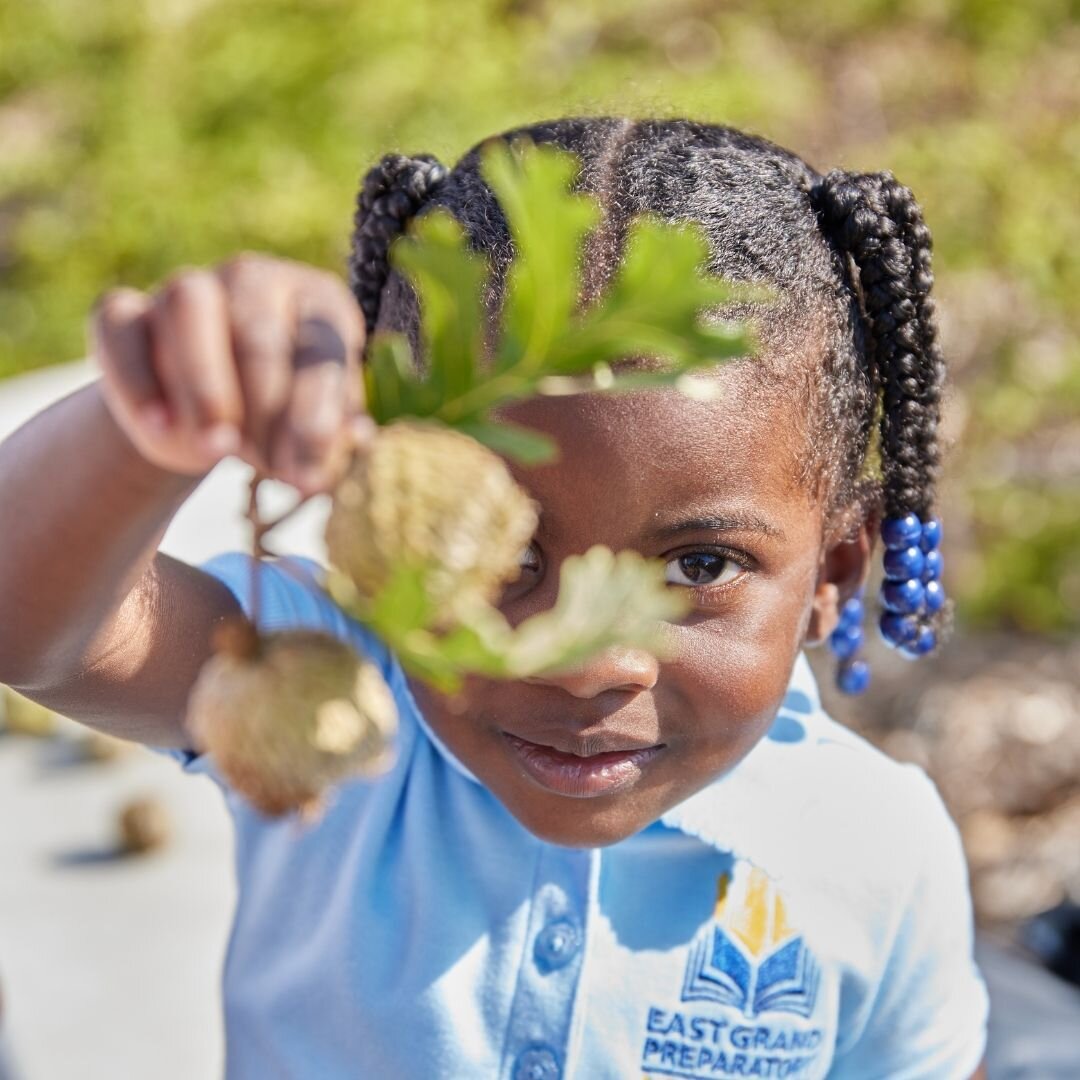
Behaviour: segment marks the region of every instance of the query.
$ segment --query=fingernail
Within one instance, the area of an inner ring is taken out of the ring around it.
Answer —
[[[202,447],[207,454],[217,457],[222,457],[236,451],[240,445],[240,433],[235,426],[228,424],[217,424],[200,433],[199,440]]]

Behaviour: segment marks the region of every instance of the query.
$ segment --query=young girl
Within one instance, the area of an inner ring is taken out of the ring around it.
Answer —
[[[801,648],[829,640],[846,689],[862,685],[860,600],[878,530],[887,548],[883,635],[913,656],[933,649],[941,596],[933,503],[941,364],[929,294],[929,235],[910,192],[886,174],[817,174],[791,152],[726,128],[683,120],[562,119],[498,135],[551,143],[580,155],[579,186],[600,199],[605,215],[585,246],[585,301],[599,294],[620,260],[628,222],[642,211],[702,223],[716,274],[773,287],[775,303],[738,309],[759,331],[760,354],[717,369],[718,399],[703,402],[670,390],[529,400],[504,410],[509,418],[554,436],[562,450],[556,463],[513,470],[542,508],[538,533],[500,606],[513,623],[552,604],[561,561],[598,543],[663,559],[669,584],[690,593],[693,613],[669,628],[672,659],[614,647],[569,672],[508,683],[471,677],[453,702],[404,676],[392,655],[323,593],[314,564],[263,565],[260,619],[265,628],[314,626],[350,641],[380,662],[402,712],[396,763],[386,777],[344,785],[317,826],[261,817],[232,791],[184,731],[185,702],[217,623],[248,608],[248,558],[227,554],[196,570],[154,552],[171,515],[219,458],[235,453],[308,493],[329,487],[343,445],[369,436],[353,387],[364,340],[377,327],[405,330],[419,349],[416,297],[387,264],[387,247],[412,216],[438,204],[455,213],[494,269],[485,300],[495,314],[512,249],[502,213],[479,173],[479,146],[448,171],[431,157],[386,156],[364,179],[352,252],[352,294],[329,274],[248,254],[212,270],[179,272],[152,296],[124,289],[107,294],[94,315],[94,349],[105,377],[31,421],[0,451],[0,499],[7,512],[0,542],[0,680],[85,723],[161,748],[220,782],[236,822],[239,901],[224,974],[229,1077],[281,1077],[753,1077],[964,1078],[981,1072],[988,999],[972,959],[971,913],[959,837],[924,773],[892,762],[825,716]]]

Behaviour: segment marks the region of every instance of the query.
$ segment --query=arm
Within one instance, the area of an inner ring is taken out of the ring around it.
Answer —
[[[66,715],[112,733],[161,746],[190,746],[181,723],[190,686],[208,655],[214,626],[239,610],[231,593],[213,578],[155,551],[172,516],[209,468],[231,451],[307,493],[330,487],[358,405],[356,368],[364,327],[353,298],[335,277],[301,265],[246,255],[213,271],[191,271],[175,276],[154,296],[121,289],[105,296],[93,320],[94,350],[105,378],[42,412],[0,445],[0,612],[0,680]]]
[[[115,423],[96,383],[62,400],[19,429],[0,448],[0,505],[6,507],[0,541],[0,596],[5,617],[0,623],[0,681],[75,719],[121,736],[164,745],[182,745],[184,739],[180,724],[188,689],[209,652],[212,626],[237,608],[228,590],[197,570],[155,553],[164,529],[200,478],[167,472],[145,460]]]

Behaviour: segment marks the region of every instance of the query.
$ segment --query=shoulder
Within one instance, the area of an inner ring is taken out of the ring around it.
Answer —
[[[932,779],[918,766],[896,762],[859,735],[837,723],[819,708],[808,719],[801,758],[806,779],[791,808],[813,835],[815,871],[804,864],[803,870],[814,884],[805,901],[814,911],[810,919],[834,938],[837,924],[845,928],[831,951],[847,974],[843,987],[835,1075],[863,1079],[904,1075],[928,1075],[966,1078],[973,1073],[984,1051],[988,998],[973,957],[973,918],[966,861],[960,835]]]
[[[876,930],[887,933],[887,925],[901,918],[901,908],[926,879],[952,882],[959,902],[968,902],[963,853],[958,831],[932,779],[917,765],[897,762],[862,737],[818,710],[809,722],[806,745],[785,770],[793,782],[790,815],[812,832],[822,873],[814,876],[844,882],[854,911],[881,920]],[[781,768],[773,757],[774,770]]]
[[[965,860],[959,834],[932,780],[918,767],[897,762],[823,712],[812,683],[799,684],[798,673],[768,733],[735,768],[665,816],[665,820],[764,872],[835,995],[836,1057],[830,1076],[874,1080],[900,1076],[968,1077],[975,1070],[984,1046],[987,997],[972,955],[973,923]]]
[[[320,631],[351,644],[360,652],[375,661],[388,679],[399,670],[396,660],[382,641],[370,630],[352,618],[340,608],[324,589],[326,570],[312,559],[295,556],[257,560],[244,553],[230,552],[215,557],[202,564],[201,569],[223,583],[233,593],[246,616],[256,622],[260,631],[265,633],[296,629]]]
[[[200,569],[224,584],[235,597],[244,614],[256,623],[260,632],[267,633],[301,629],[322,632],[351,645],[359,653],[376,664],[393,693],[399,715],[399,744],[408,741],[415,707],[402,669],[396,658],[379,637],[340,608],[324,589],[325,569],[312,559],[297,557],[257,560],[242,552],[229,552],[214,557],[201,564]],[[154,747],[177,759],[189,771],[206,772],[221,782],[207,756],[188,750]]]
[[[774,877],[831,883],[830,893],[839,882],[856,903],[867,890],[881,898],[899,895],[933,850],[951,851],[956,845],[956,830],[930,778],[917,766],[898,763],[823,712],[813,687],[806,692],[792,688],[767,734],[737,766],[665,816],[674,825],[752,861]]]
[[[795,796],[808,810],[834,820],[859,816],[864,827],[872,828],[879,839],[883,841],[915,830],[952,831],[952,823],[933,781],[919,765],[897,762],[860,735],[838,723],[819,708],[808,723],[806,744],[801,753],[800,771],[806,772],[804,789]]]
[[[843,902],[837,906],[848,921],[843,953],[850,962],[852,977],[842,998],[835,1076],[869,1080],[905,1075],[953,1077],[964,1080],[973,1074],[984,1053],[989,1002],[985,985],[974,959],[974,922],[967,865],[960,834],[932,780],[918,766],[894,762],[854,733],[843,730],[828,752],[822,743],[821,775],[828,782],[845,784],[853,799],[845,815],[839,797],[818,822],[833,831],[840,848],[848,837],[855,838],[850,850],[835,860],[831,871],[848,874]],[[861,818],[857,825],[844,824],[847,816]]]

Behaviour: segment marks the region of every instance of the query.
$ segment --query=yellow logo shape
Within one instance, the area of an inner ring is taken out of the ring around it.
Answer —
[[[797,933],[788,922],[784,902],[774,884],[761,869],[739,862],[733,875],[726,872],[718,878],[714,919],[742,944],[755,959]]]

